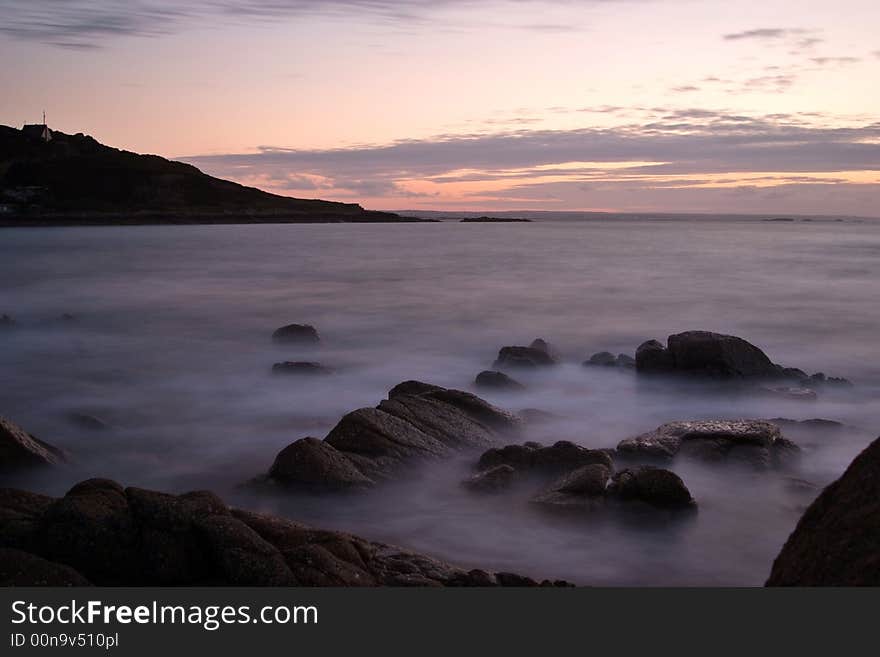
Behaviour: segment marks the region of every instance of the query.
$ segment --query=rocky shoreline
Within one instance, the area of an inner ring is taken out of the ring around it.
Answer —
[[[587,516],[626,517],[639,522],[698,513],[699,503],[675,469],[682,459],[753,472],[792,471],[805,455],[783,432],[802,423],[785,420],[738,419],[678,420],[621,440],[613,449],[589,449],[563,439],[548,445],[529,440],[529,426],[543,412],[535,408],[516,414],[493,405],[473,393],[411,380],[395,385],[377,405],[347,412],[323,439],[302,437],[280,451],[267,471],[242,484],[259,495],[361,495],[445,458],[472,458],[473,470],[460,484],[472,496],[505,495],[514,490],[526,491],[525,503],[539,512],[560,514],[575,524]],[[446,586],[539,585],[539,580],[509,573],[466,570],[420,554],[339,532],[314,529],[293,521],[229,507],[207,490],[178,495],[128,488],[107,479],[89,479],[56,499],[17,489],[0,489],[0,583],[20,585],[205,584],[271,586],[327,586],[396,585]],[[839,481],[827,488],[810,506],[775,563],[768,584],[879,584],[880,570],[871,565],[877,546],[879,440],[863,452]],[[774,364],[761,350],[738,337],[692,331],[670,336],[667,347],[654,340],[641,344],[633,358],[602,351],[585,361],[585,366],[624,369],[638,376],[668,376],[746,388],[790,379],[800,385],[848,387],[849,382]],[[562,360],[548,342],[538,339],[527,346],[503,346],[491,370],[479,372],[473,386],[514,395],[525,386],[504,372],[552,368]],[[0,421],[0,473],[43,467],[63,467],[70,456],[5,419]],[[321,342],[317,331],[307,324],[290,324],[275,331],[273,341],[289,346],[309,346]],[[277,374],[308,376],[333,373],[333,369],[312,361],[284,361],[273,368]],[[833,564],[821,554],[857,553],[858,568],[845,556]],[[809,426],[842,429],[842,425],[817,418]],[[544,580],[541,585],[568,585]]]

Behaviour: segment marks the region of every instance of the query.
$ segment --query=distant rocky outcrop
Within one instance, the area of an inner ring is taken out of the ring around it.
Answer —
[[[93,479],[77,483],[64,497],[57,499],[13,489],[0,489],[0,586],[82,586],[86,585],[153,586],[536,586],[538,582],[522,575],[462,569],[432,558],[341,532],[317,529],[286,519],[227,507],[215,494],[205,491],[174,495],[137,488],[124,488],[113,480]],[[562,585],[566,583],[544,581],[543,585]]]
[[[807,509],[775,560],[766,585],[770,586],[880,586],[880,439],[877,439],[856,457],[841,477],[826,488]]]
[[[0,475],[38,467],[59,465],[65,463],[68,459],[66,452],[29,434],[10,420],[0,417]]]
[[[652,431],[621,441],[616,448],[619,456],[656,460],[670,460],[680,455],[712,462],[743,462],[759,468],[783,467],[798,457],[800,450],[793,442],[785,438],[778,425],[762,420],[705,420],[701,421],[683,421],[667,423]]]
[[[292,198],[278,195],[209,176],[190,164],[168,160],[155,155],[142,155],[106,146],[83,134],[70,135],[53,130],[53,139],[47,142],[10,127],[0,125],[0,203],[8,209],[0,217],[0,225],[55,225],[81,223],[103,224],[176,223],[339,222],[384,222],[423,221],[387,212],[369,211],[356,204]]]
[[[622,353],[615,356],[613,353],[606,351],[594,353],[588,360],[584,361],[583,365],[588,366],[597,366],[627,368],[634,368],[636,363],[635,359],[628,355]]]
[[[850,385],[845,379],[826,377],[822,372],[809,376],[800,369],[782,366],[774,363],[761,349],[739,337],[704,331],[688,331],[668,336],[666,347],[657,340],[650,340],[641,344],[636,351],[635,366],[640,374],[673,374],[724,380],[779,381],[794,381],[804,385]]]
[[[295,487],[329,490],[359,489],[404,474],[407,466],[413,462],[442,458],[464,449],[484,448],[497,441],[499,437],[518,429],[522,422],[517,416],[497,408],[473,394],[415,381],[408,381],[395,386],[377,407],[359,409],[345,415],[322,441],[311,438],[300,439],[282,450],[264,481]]]
[[[273,341],[281,343],[304,344],[313,344],[321,342],[317,330],[311,325],[294,323],[280,327],[273,332],[272,337]]]

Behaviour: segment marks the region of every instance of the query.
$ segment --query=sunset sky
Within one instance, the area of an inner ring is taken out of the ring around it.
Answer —
[[[47,112],[50,126],[66,132],[85,132],[110,145],[188,161],[210,173],[283,194],[358,202],[375,209],[579,210],[880,215],[880,3],[875,0],[802,1],[582,0],[477,2],[465,0],[178,0],[0,0],[0,123],[19,126]]]

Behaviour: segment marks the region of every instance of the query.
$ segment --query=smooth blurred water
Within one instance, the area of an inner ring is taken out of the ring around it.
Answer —
[[[675,465],[701,505],[692,522],[643,525],[585,518],[574,522],[539,515],[526,504],[527,490],[498,498],[473,497],[457,486],[474,460],[472,456],[427,469],[411,479],[356,499],[252,496],[237,485],[268,468],[279,449],[305,434],[322,437],[346,411],[377,404],[394,384],[412,378],[468,390],[475,374],[490,365],[499,347],[545,337],[566,361],[551,371],[520,377],[530,388],[520,395],[483,395],[510,410],[532,407],[554,412],[560,419],[535,428],[529,437],[548,443],[563,438],[600,448],[669,420],[709,417],[827,417],[855,427],[839,433],[792,432],[806,450],[800,477],[822,486],[837,477],[880,427],[880,366],[877,333],[880,315],[880,222],[614,221],[508,224],[284,225],[10,229],[0,230],[0,312],[15,316],[16,327],[0,331],[0,414],[75,455],[74,468],[10,482],[57,495],[87,476],[106,476],[134,485],[177,491],[208,487],[233,502],[411,547],[469,566],[562,577],[584,584],[760,584],[782,543],[815,493],[794,490],[782,473],[748,473],[682,462]],[[851,391],[827,392],[815,403],[696,393],[673,386],[644,386],[631,373],[583,367],[579,363],[595,350],[632,353],[640,342],[692,328],[738,334],[763,348],[775,362],[849,378],[857,385]],[[313,323],[323,337],[320,347],[310,350],[272,345],[271,330],[288,322]],[[270,376],[271,364],[281,360],[317,360],[338,370],[336,376],[304,381]],[[69,422],[70,411],[95,414],[113,425],[109,431],[93,432]]]

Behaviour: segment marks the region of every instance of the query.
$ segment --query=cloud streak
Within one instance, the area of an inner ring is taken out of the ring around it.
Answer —
[[[373,197],[373,204],[392,198],[440,195],[446,204],[495,201],[502,207],[527,198],[547,203],[552,196],[566,189],[566,203],[571,203],[572,189],[588,199],[601,189],[606,202],[616,190],[619,203],[626,193],[675,189],[676,198],[685,198],[689,189],[695,197],[705,196],[707,189],[724,189],[726,194],[739,187],[758,189],[831,186],[858,187],[861,183],[880,182],[880,122],[853,127],[824,127],[811,125],[794,116],[754,117],[697,108],[667,112],[654,120],[607,129],[589,128],[569,130],[522,130],[494,134],[452,135],[423,140],[407,140],[385,145],[340,149],[308,150],[263,146],[258,152],[185,158],[214,174],[234,177],[290,193],[305,191],[301,181],[308,180],[310,188],[330,192],[339,198]],[[852,180],[853,172],[864,172],[861,180]]]

